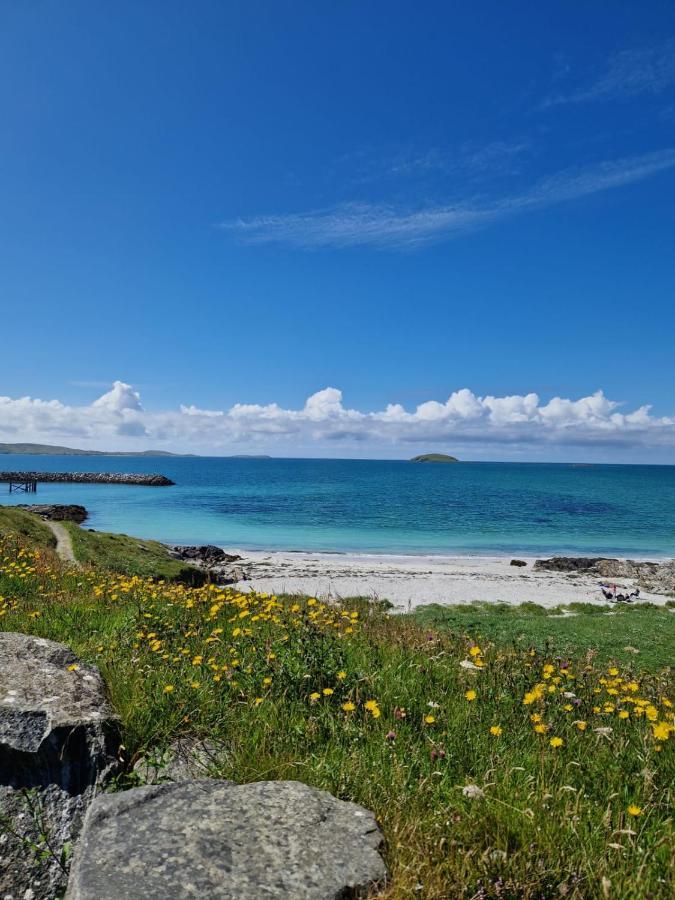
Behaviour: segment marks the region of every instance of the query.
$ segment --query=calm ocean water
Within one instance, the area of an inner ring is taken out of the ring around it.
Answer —
[[[91,513],[87,526],[178,543],[210,543],[241,548],[420,554],[515,554],[590,553],[636,556],[675,556],[675,466],[575,466],[560,464],[463,463],[456,465],[424,465],[393,461],[106,457],[0,456],[1,470],[162,472],[177,482],[175,487],[161,488],[102,485],[40,484],[36,496],[8,495],[6,485],[0,485],[0,502],[74,502],[84,504]]]

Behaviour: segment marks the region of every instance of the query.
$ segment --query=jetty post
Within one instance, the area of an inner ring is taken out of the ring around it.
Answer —
[[[13,481],[9,481],[9,493],[18,493],[22,492],[27,493],[36,493],[37,489],[37,481],[31,480],[27,481],[21,481],[17,482]]]

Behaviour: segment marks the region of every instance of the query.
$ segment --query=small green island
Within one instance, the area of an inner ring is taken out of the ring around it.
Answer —
[[[410,461],[414,463],[458,463],[459,461],[456,457],[449,455],[438,453],[431,453],[427,454],[424,454],[413,457]]]

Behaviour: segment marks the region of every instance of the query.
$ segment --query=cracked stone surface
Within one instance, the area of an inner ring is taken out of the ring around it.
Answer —
[[[234,900],[342,900],[363,895],[383,884],[387,873],[381,855],[382,835],[371,812],[298,782],[260,782],[240,786],[226,781],[193,781],[136,788],[122,793],[100,795],[89,808],[76,852],[66,896],[67,900],[172,900],[176,898],[206,898]]]
[[[119,741],[118,723],[110,706],[99,670],[80,661],[68,647],[48,640],[16,633],[0,633],[0,897],[6,900],[28,896],[38,900],[48,900],[61,894],[65,886],[68,849],[77,835],[84,813],[99,787],[116,770]]]

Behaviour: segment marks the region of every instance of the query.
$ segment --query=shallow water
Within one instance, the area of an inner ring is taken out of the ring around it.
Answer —
[[[646,557],[675,555],[675,466],[576,466],[560,464],[470,463],[441,465],[388,461],[192,458],[0,456],[0,470],[160,472],[176,481],[176,486],[165,488],[107,485],[39,484],[37,495],[9,495],[0,483],[0,503],[69,502],[84,504],[90,512],[89,527],[179,543],[208,543],[252,549],[318,550],[344,552],[438,554],[537,555],[559,553]]]

